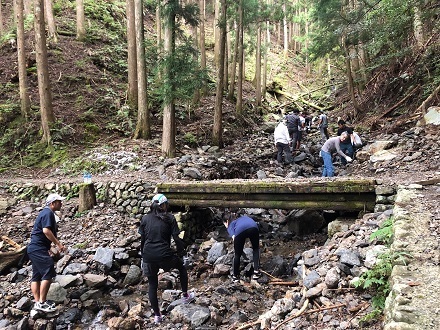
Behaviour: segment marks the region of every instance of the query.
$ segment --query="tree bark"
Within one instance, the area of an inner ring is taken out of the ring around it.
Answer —
[[[220,12],[221,10],[220,18],[219,45],[219,62],[217,78],[216,94],[215,99],[214,116],[213,133],[212,144],[223,148],[222,129],[223,131],[222,120],[222,109],[224,73],[225,58],[226,30],[226,0],[220,0]]]
[[[2,6],[2,1],[0,0],[0,35],[3,35],[4,31],[3,25],[3,21]]]
[[[82,41],[84,41],[86,36],[85,23],[84,4],[84,0],[76,0],[76,22],[77,26],[76,31],[76,36],[77,40]]]
[[[164,102],[163,117],[162,147],[163,155],[170,158],[175,157],[176,150],[175,135],[175,116],[174,93],[172,72],[170,67],[166,66],[164,70],[164,84],[167,85],[170,92]],[[171,8],[167,10],[167,16],[165,17],[164,32],[164,54],[169,60],[174,52],[174,43],[175,15],[174,11]],[[167,4],[172,7],[176,0],[170,0]]]
[[[137,63],[136,38],[135,12],[134,7],[134,0],[127,0],[126,6],[127,26],[127,51],[128,55],[127,59],[128,79],[128,84],[127,95],[128,105],[132,108],[137,108],[138,104],[138,96]]]
[[[200,29],[199,37],[200,49],[200,57],[201,69],[204,70],[206,69],[206,56],[205,35],[205,0],[199,0],[200,12],[200,21],[199,25]],[[201,95],[203,96],[207,94],[207,83],[204,79],[203,84],[201,90]]]
[[[46,39],[45,32],[44,9],[44,0],[36,0],[34,9],[35,17],[35,33],[36,55],[37,72],[40,101],[41,122],[42,128],[42,142],[46,143],[50,143],[51,138],[50,131],[50,125],[55,121],[52,103],[52,95],[50,85],[48,66]]]
[[[24,119],[27,121],[29,117],[30,109],[30,100],[28,90],[28,86],[26,64],[26,60],[24,27],[23,6],[23,0],[16,0],[17,18],[17,47],[18,61],[19,81],[19,85],[21,108],[21,113]]]
[[[220,1],[222,0],[214,0],[214,18],[213,22],[214,26],[213,25],[214,39],[214,64],[216,69],[218,69],[219,63],[219,36],[220,32],[219,25],[219,11]]]
[[[58,41],[58,34],[57,36],[55,21],[53,13],[53,9],[52,0],[44,0],[45,14],[45,18],[47,22],[48,30],[48,35],[51,40],[55,43],[59,42]]]
[[[238,28],[237,32],[239,40],[238,43],[238,50],[237,54],[238,62],[237,85],[237,93],[236,108],[236,112],[240,114],[243,112],[243,99],[242,101],[243,93],[243,75],[244,71],[243,66],[244,68],[243,53],[244,55],[243,48],[243,0],[239,0],[238,11]]]
[[[283,41],[284,49],[284,57],[287,58],[288,54],[288,48],[289,50],[288,41],[288,26],[287,21],[286,6],[285,1],[287,0],[284,0],[283,7],[283,12],[284,16],[283,17],[283,37],[284,43]]]
[[[261,101],[261,23],[259,20],[257,23],[257,36],[256,57],[255,81],[256,85],[255,88],[256,98],[256,105],[257,107],[261,106],[262,102]]]
[[[230,68],[229,77],[229,85],[228,98],[231,102],[233,100],[235,88],[236,72],[237,60],[238,42],[239,40],[238,35],[238,31],[237,22],[238,21],[234,20],[234,30],[235,32],[234,45],[230,52],[231,54]]]
[[[80,184],[79,187],[79,201],[78,212],[84,212],[84,211],[92,209],[96,204],[97,206],[96,196],[96,192],[93,183],[89,183],[91,184]]]
[[[136,41],[137,76],[138,88],[138,112],[136,128],[134,134],[134,139],[150,139],[150,134],[149,111],[147,101],[147,90],[146,67],[145,60],[144,37],[143,12],[143,5],[142,0],[135,0],[134,2]]]

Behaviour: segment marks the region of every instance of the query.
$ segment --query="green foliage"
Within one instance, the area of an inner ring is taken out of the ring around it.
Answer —
[[[197,146],[198,144],[197,137],[195,136],[191,133],[186,133],[183,137],[183,141],[184,139],[185,143],[191,146]]]
[[[112,121],[107,124],[106,129],[110,131],[115,131],[119,133],[124,136],[130,136],[134,128],[135,124],[132,119],[132,117],[130,114],[130,107],[128,106],[123,106],[118,109],[115,117]]]
[[[89,243],[88,241],[83,241],[85,242],[75,244],[73,247],[79,249],[83,249],[88,248],[86,247],[90,244]]]
[[[377,230],[370,235],[370,241],[377,240],[381,242],[382,242],[388,246],[392,243],[393,233],[393,217],[390,217],[386,220],[385,220],[378,230]]]
[[[188,41],[177,46],[174,53],[163,59],[155,69],[156,77],[154,81],[154,88],[157,93],[157,97],[160,102],[170,102],[174,100],[179,101],[187,101],[192,99],[195,91],[202,87],[203,81],[207,79],[207,73],[200,68],[197,59],[195,50],[191,47],[191,42]],[[163,72],[168,68],[171,79],[159,79],[159,77],[163,77]]]
[[[78,157],[78,158],[67,160],[60,165],[60,169],[63,173],[75,176],[76,175],[78,176],[85,172],[92,173],[101,173],[108,169],[108,164],[104,161],[99,161],[101,160],[96,161],[90,158],[86,158]]]

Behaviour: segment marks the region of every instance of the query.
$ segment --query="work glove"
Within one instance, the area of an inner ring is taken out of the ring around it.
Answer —
[[[347,156],[345,158],[347,162],[352,162],[353,160],[351,157]]]

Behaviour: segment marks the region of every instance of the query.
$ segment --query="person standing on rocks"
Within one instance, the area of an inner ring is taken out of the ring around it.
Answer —
[[[293,158],[290,149],[289,144],[291,140],[289,134],[288,129],[286,125],[286,120],[281,120],[274,130],[274,139],[275,145],[277,149],[277,161],[279,165],[283,164],[283,153],[284,155],[284,160],[287,165],[293,162]]]
[[[55,212],[61,210],[62,202],[65,198],[57,194],[49,194],[46,200],[46,205],[36,218],[31,234],[31,240],[27,247],[27,253],[32,265],[31,290],[35,300],[34,309],[43,312],[54,312],[56,309],[54,303],[47,300],[47,295],[53,279],[56,275],[51,249],[51,243],[55,245],[59,252],[65,252],[66,248],[57,238],[57,226]]]
[[[147,276],[149,285],[148,293],[150,302],[155,315],[153,321],[157,324],[161,323],[163,319],[159,307],[157,294],[158,286],[158,272],[160,268],[168,272],[171,268],[179,270],[182,293],[183,294],[182,303],[189,303],[194,300],[194,293],[188,293],[188,275],[182,259],[185,252],[183,240],[178,236],[180,232],[175,217],[168,211],[169,205],[166,196],[162,194],[156,194],[152,199],[152,203],[150,207],[150,211],[142,217],[139,232],[141,236],[142,262],[143,275]],[[177,246],[177,252],[171,248],[171,236]]]
[[[322,111],[321,112],[318,118],[318,123],[317,123],[321,136],[322,141],[324,142],[329,139],[328,124],[328,118],[326,114]]]
[[[332,159],[332,153],[335,151],[343,158],[348,162],[352,162],[352,158],[348,156],[341,151],[340,144],[345,141],[349,139],[349,136],[347,132],[343,132],[340,136],[333,137],[328,139],[321,148],[320,155],[323,159],[324,164],[323,167],[322,177],[334,177],[334,169]]]
[[[224,213],[223,222],[230,236],[232,237],[234,246],[233,274],[232,278],[233,282],[238,283],[240,280],[240,259],[243,252],[246,239],[249,238],[253,251],[253,264],[254,270],[252,279],[256,280],[260,277],[259,264],[260,255],[259,242],[259,228],[257,223],[251,218],[246,215],[243,215],[237,218],[237,212],[234,210],[229,210]]]

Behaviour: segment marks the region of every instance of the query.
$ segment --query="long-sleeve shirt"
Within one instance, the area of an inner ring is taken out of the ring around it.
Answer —
[[[340,142],[341,144],[340,137],[338,136],[330,138],[324,143],[324,144],[321,149],[323,151],[331,154],[331,153],[335,151],[341,156],[345,158],[348,157],[341,151],[340,146]]]
[[[228,232],[231,237],[233,236],[237,236],[238,235],[244,231],[250,228],[257,228],[258,230],[258,226],[256,222],[251,218],[245,215],[243,215],[230,223],[227,229]]]
[[[289,144],[290,140],[291,140],[289,134],[287,126],[282,122],[280,122],[276,127],[274,133],[274,140],[276,145],[278,143]]]

